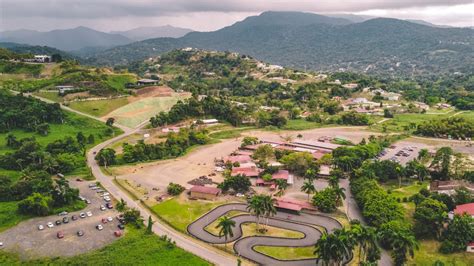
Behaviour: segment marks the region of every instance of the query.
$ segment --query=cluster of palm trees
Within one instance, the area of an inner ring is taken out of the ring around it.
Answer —
[[[265,226],[264,230],[266,230],[266,226],[268,225],[269,216],[273,216],[277,213],[275,205],[276,200],[269,195],[258,194],[251,197],[248,202],[247,210],[251,213],[256,217],[256,229],[258,233],[259,231],[260,217],[265,217],[266,219]]]
[[[346,198],[345,193],[345,189],[340,187],[339,185],[339,181],[343,176],[337,170],[333,170],[330,174],[331,174],[328,180],[328,184],[329,186],[333,191],[335,195],[337,203],[337,205],[341,205],[343,200]],[[308,199],[309,201],[311,195],[315,194],[317,191],[315,187],[313,182],[316,176],[311,173],[312,169],[308,169],[306,176],[305,174],[305,180],[300,190],[308,195]]]
[[[364,264],[363,265],[374,263],[380,258],[380,250],[377,244],[377,236],[375,228],[364,226],[357,222],[353,222],[350,229],[343,228],[335,230],[333,233],[323,233],[321,237],[315,245],[315,249],[314,253],[317,257],[317,261],[322,263],[324,265],[341,265],[343,262],[351,259],[353,255],[353,251],[357,246],[359,250],[359,254],[358,265]]]

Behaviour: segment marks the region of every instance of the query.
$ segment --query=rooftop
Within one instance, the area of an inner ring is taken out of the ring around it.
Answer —
[[[455,209],[454,208],[454,213],[460,215],[464,214],[465,213],[469,215],[474,216],[474,203],[469,203],[467,204],[457,205]]]
[[[221,191],[219,188],[212,187],[198,186],[194,186],[189,190],[192,192],[194,192],[208,194],[218,195]]]

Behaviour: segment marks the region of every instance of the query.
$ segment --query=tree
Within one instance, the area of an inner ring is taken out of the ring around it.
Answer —
[[[384,117],[387,118],[393,118],[394,116],[393,114],[389,109],[385,108],[384,111]]]
[[[62,62],[62,60],[63,60],[61,55],[57,53],[53,54],[52,53],[51,58],[52,62],[56,62],[57,63]]]
[[[49,130],[50,128],[48,123],[42,123],[36,126],[36,130],[40,135],[45,136],[49,134]]]
[[[290,185],[286,182],[288,181],[284,179],[277,179],[273,182],[275,182],[276,186],[278,189],[279,190],[277,194],[281,196],[288,187]]]
[[[304,178],[311,182],[315,179],[316,179],[318,175],[319,169],[318,167],[314,167],[307,169],[304,175]]]
[[[312,200],[313,205],[314,205],[322,212],[327,212],[325,213],[333,212],[336,210],[337,206],[337,196],[333,188],[327,188],[325,189],[315,193]]]
[[[413,176],[417,178],[421,182],[423,182],[425,178],[429,177],[429,172],[425,165],[423,164],[419,161],[415,159],[416,160],[409,161],[406,166],[405,169],[405,175],[408,176]]]
[[[284,164],[287,169],[293,172],[298,175],[303,176],[305,175],[307,170],[311,168],[312,168],[316,170],[317,169],[317,165],[313,157],[310,153],[306,152],[294,152],[289,154],[282,157],[280,161]]]
[[[33,193],[32,195],[24,199],[18,203],[18,211],[24,214],[31,214],[41,216],[45,216],[49,214],[50,214],[52,205],[53,204],[53,200],[51,196],[45,196],[39,193]]]
[[[265,207],[263,204],[262,197],[259,195],[253,195],[248,201],[248,203],[247,210],[251,213],[256,217],[256,230],[259,231],[259,228],[260,216],[264,214],[265,212]]]
[[[330,177],[329,175],[328,184],[331,187],[338,187],[339,185],[339,180],[338,176],[331,175]]]
[[[334,187],[332,187],[333,192],[335,195],[336,199],[336,203],[338,206],[342,205],[342,199],[343,201],[346,197],[345,193],[345,189],[338,186]]]
[[[449,147],[443,147],[439,149],[438,149],[431,163],[430,168],[434,169],[432,175],[434,179],[447,180],[451,179],[451,158],[454,154],[453,150]]]
[[[399,234],[393,239],[392,240],[392,246],[393,250],[392,255],[396,266],[401,266],[405,264],[407,260],[407,254],[408,254],[412,257],[414,257],[414,251],[418,249],[418,244],[414,236],[410,234]]]
[[[303,184],[300,190],[308,195],[308,201],[309,199],[311,194],[313,194],[317,191],[316,190],[312,181],[310,180],[306,180]]]
[[[185,189],[184,187],[178,184],[177,184],[170,182],[167,188],[167,193],[171,195],[176,196],[182,193]]]
[[[264,216],[266,217],[266,221],[265,226],[266,228],[268,225],[268,221],[270,216],[274,216],[277,213],[275,205],[276,200],[269,195],[261,195],[262,205],[263,203],[264,209]]]
[[[12,148],[18,148],[21,144],[13,134],[8,134],[6,138],[5,137],[6,142],[6,146]]]
[[[469,190],[465,187],[462,187],[455,189],[455,193],[453,197],[454,200],[457,205],[465,204],[469,203],[474,202],[474,198]]]
[[[225,192],[231,189],[237,193],[245,193],[250,189],[251,185],[250,179],[247,176],[239,174],[240,175],[230,176],[226,176],[223,182],[217,186]]]
[[[223,236],[224,236],[225,240],[225,244],[226,246],[227,242],[228,237],[232,237],[234,236],[233,232],[233,228],[234,228],[236,224],[235,221],[226,216],[224,216],[219,218],[218,223],[216,226],[216,229],[220,229],[218,234],[220,238]]]
[[[433,237],[437,239],[440,237],[442,227],[447,215],[447,208],[445,204],[434,199],[427,198],[418,205],[416,207],[413,217],[415,221],[414,227],[414,231],[416,235],[420,237],[424,237],[428,238]]]
[[[359,266],[361,263],[361,261],[372,263],[375,263],[380,257],[380,251],[377,244],[377,236],[376,231],[374,227],[367,227],[360,224],[360,222],[351,222],[350,234],[352,235],[352,237],[357,244],[359,248]]]
[[[252,157],[256,160],[261,161],[266,161],[271,158],[274,157],[274,151],[271,145],[266,144],[266,145],[259,146],[255,151]]]
[[[108,118],[106,121],[106,125],[110,127],[112,127],[115,121],[116,120],[112,117]]]
[[[119,202],[116,205],[116,207],[117,211],[122,212],[125,210],[126,210],[127,206],[127,204],[123,198],[121,198]]]
[[[101,150],[96,154],[95,159],[96,160],[97,160],[99,165],[105,167],[106,169],[108,165],[111,165],[115,163],[115,150],[114,150],[110,148],[106,148]]]
[[[151,214],[148,219],[147,227],[146,232],[146,234],[153,234],[152,227],[154,222],[152,221]]]
[[[321,261],[323,262],[323,265],[341,265],[343,261],[347,260],[351,257],[351,253],[353,245],[353,241],[351,238],[349,233],[344,229],[337,229],[331,234],[324,232],[318,240],[315,245],[315,249],[314,253],[317,258],[317,264]]]
[[[87,139],[88,144],[94,144],[95,140],[95,138],[93,134],[90,134]]]
[[[247,136],[243,138],[241,145],[241,147],[245,147],[245,146],[257,144],[259,141],[259,139],[255,137],[253,137]]]
[[[133,209],[126,209],[124,213],[124,218],[125,222],[132,224],[134,224],[137,228],[141,228],[143,225],[143,219],[140,214],[140,211],[136,209],[132,208]]]
[[[471,242],[474,238],[474,219],[470,215],[464,214],[463,216],[455,215],[453,219],[449,223],[447,230],[444,231],[442,238],[442,244],[439,250],[443,253],[449,253],[463,251],[466,249],[466,244]]]
[[[417,159],[421,161],[424,161],[429,157],[429,153],[428,149],[420,149],[419,153],[418,154]]]

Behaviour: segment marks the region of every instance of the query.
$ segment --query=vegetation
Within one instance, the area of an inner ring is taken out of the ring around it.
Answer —
[[[169,183],[168,187],[167,188],[167,193],[171,195],[176,196],[182,193],[185,189],[184,187],[178,184],[174,183]]]

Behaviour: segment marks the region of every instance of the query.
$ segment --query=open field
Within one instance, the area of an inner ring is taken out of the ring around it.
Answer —
[[[115,110],[130,103],[126,97],[120,97],[122,98],[117,98],[105,100],[76,101],[69,103],[69,107],[75,110],[92,115],[97,117],[101,117],[106,115],[114,110]]]
[[[303,247],[283,247],[261,246],[256,246],[255,249],[257,251],[280,260],[286,260],[290,258],[293,259],[302,259],[315,258],[315,255],[313,253],[315,248],[313,246]]]
[[[419,243],[420,245],[419,250],[415,252],[415,256],[413,259],[409,259],[408,265],[433,265],[437,260],[442,262],[446,265],[465,266],[474,265],[474,255],[471,253],[463,252],[451,254],[443,254],[438,251],[440,244],[439,242],[432,240],[423,240]]]
[[[405,127],[407,127],[411,124],[418,124],[430,120],[437,120],[447,118],[452,115],[452,113],[432,114],[421,114],[407,113],[405,114],[395,114],[394,118],[388,120],[382,123],[377,124],[370,126],[371,129],[379,131],[384,131],[384,127],[387,132],[401,132],[405,131]]]
[[[161,239],[155,234],[149,235],[142,229],[136,229],[132,227],[127,227],[125,235],[113,243],[101,249],[69,258],[65,257],[25,261],[21,261],[17,255],[0,251],[0,264],[7,265],[103,265],[183,265],[183,261],[188,265],[210,265],[208,262],[177,247],[169,245],[168,242]]]
[[[30,216],[18,214],[17,211],[17,206],[18,202],[14,201],[10,201],[12,202],[0,202],[0,232],[1,232],[9,228],[14,226],[24,220],[30,218]]]
[[[34,96],[38,96],[42,98],[43,98],[56,102],[62,102],[62,97],[58,95],[58,92],[42,91],[39,91],[32,93]]]
[[[121,107],[113,111],[106,116],[110,117],[114,117],[118,123],[131,127],[135,127],[144,121],[145,121],[163,111],[167,111],[179,100],[187,98],[189,96],[185,95],[174,94],[172,97],[158,97],[144,98]]]

